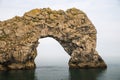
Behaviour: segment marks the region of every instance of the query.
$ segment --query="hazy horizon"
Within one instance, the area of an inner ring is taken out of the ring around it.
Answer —
[[[65,10],[70,8],[75,7],[85,12],[90,20],[91,20],[97,30],[97,48],[96,48],[99,54],[107,63],[111,62],[115,63],[119,63],[120,57],[120,38],[119,34],[120,28],[120,9],[119,11],[120,5],[120,1],[118,0],[99,0],[101,1],[93,0],[90,1],[86,0],[58,0],[52,1],[54,0],[49,0],[43,1],[39,0],[33,1],[35,0],[24,0],[26,1],[18,0],[12,0],[10,3],[9,0],[0,0],[0,21],[3,21],[11,18],[17,15],[17,16],[21,16],[26,12],[33,9],[38,8],[46,8],[48,7],[56,10],[61,9]],[[69,56],[64,50],[58,42],[51,38],[47,38],[45,39],[41,39],[40,43],[37,49],[38,51],[38,55],[35,60],[37,64],[44,65],[57,65],[61,64],[66,65],[69,59]]]

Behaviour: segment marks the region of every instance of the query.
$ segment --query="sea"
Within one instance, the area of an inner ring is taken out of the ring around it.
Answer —
[[[18,70],[4,71],[0,71],[0,80],[120,80],[120,65],[114,64],[109,64],[107,68],[108,69],[69,69],[69,67],[67,66],[42,66],[38,67],[34,70]]]

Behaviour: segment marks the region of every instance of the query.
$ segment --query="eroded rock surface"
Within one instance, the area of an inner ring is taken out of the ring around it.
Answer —
[[[0,70],[17,69],[34,69],[35,67],[35,65],[34,60],[37,54],[37,53],[36,49],[39,43],[38,42],[39,39],[42,38],[47,37],[51,37],[55,39],[62,45],[65,50],[71,57],[69,63],[69,67],[72,68],[106,68],[106,65],[103,60],[98,54],[96,50],[96,30],[94,26],[91,22],[87,17],[85,13],[75,8],[68,9],[67,11],[59,10],[58,11],[49,9],[50,8],[44,8],[42,9],[35,9],[25,13],[22,17],[19,17],[17,16],[11,19],[5,21],[1,21],[0,24]]]

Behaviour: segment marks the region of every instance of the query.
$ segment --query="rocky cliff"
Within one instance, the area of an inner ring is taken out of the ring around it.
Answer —
[[[64,49],[71,57],[69,61],[69,67],[72,68],[106,68],[106,65],[102,58],[99,56],[96,50],[96,30],[94,26],[91,22],[87,17],[85,13],[80,10],[76,9],[77,8],[72,8],[65,11],[61,10],[55,11],[57,10],[52,10],[48,8],[45,8],[41,9],[35,9],[25,13],[22,17],[17,16],[11,19],[4,21],[0,21],[0,70],[20,69],[34,69],[35,67],[35,65],[34,60],[37,55],[37,53],[36,49],[39,43],[38,42],[39,39],[42,38],[47,37],[51,37],[55,39],[62,45]]]

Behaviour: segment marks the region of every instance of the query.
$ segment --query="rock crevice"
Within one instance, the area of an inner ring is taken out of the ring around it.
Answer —
[[[34,69],[35,67],[35,65],[34,60],[37,55],[37,53],[36,49],[39,43],[38,42],[39,39],[42,38],[47,37],[51,37],[55,39],[62,45],[65,50],[71,57],[69,63],[69,67],[72,68],[106,68],[106,65],[102,58],[99,56],[96,50],[96,30],[94,26],[88,18],[85,13],[78,9],[74,8],[69,9],[65,11],[61,10],[55,11],[57,10],[52,10],[49,8],[45,8],[41,9],[34,9],[30,11],[25,13],[22,17],[17,16],[11,19],[5,21],[1,21],[0,24],[0,70],[15,69]]]

